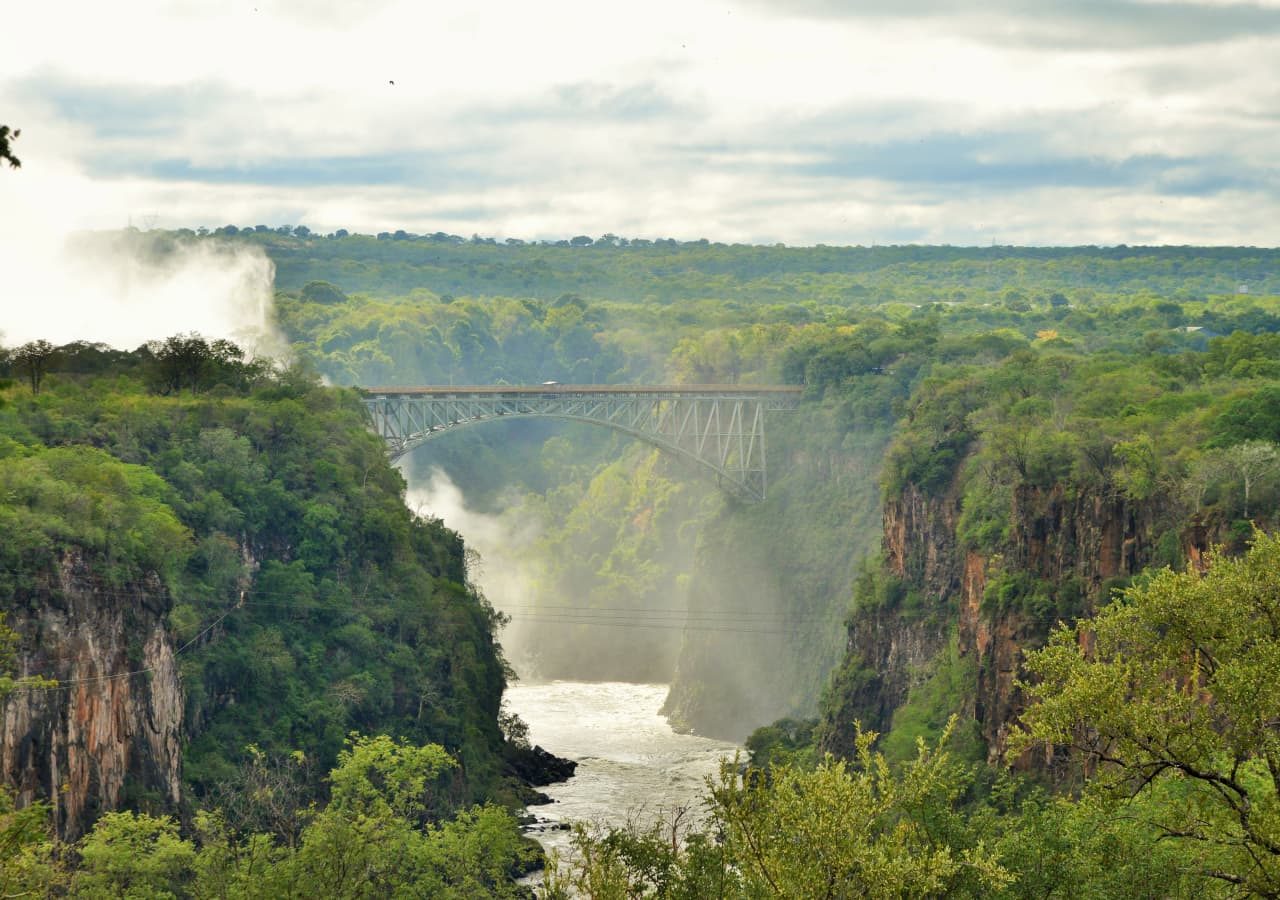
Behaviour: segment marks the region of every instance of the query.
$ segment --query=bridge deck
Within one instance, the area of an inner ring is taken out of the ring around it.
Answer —
[[[545,384],[539,385],[402,386],[375,386],[358,388],[365,395],[390,396],[411,396],[557,394],[666,395],[690,395],[751,396],[763,394],[802,394],[805,387],[797,385],[748,385],[740,384],[718,385],[601,385]]]
[[[766,483],[765,412],[796,409],[805,388],[793,385],[584,385],[551,383],[536,385],[375,386],[360,389],[373,430],[386,441],[393,459],[445,431],[484,421],[533,416],[583,421],[617,429],[714,471],[724,487],[750,500],[764,500]]]

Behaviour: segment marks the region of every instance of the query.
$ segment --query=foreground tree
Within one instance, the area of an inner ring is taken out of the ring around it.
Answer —
[[[853,764],[829,758],[812,770],[786,766],[763,770],[725,763],[710,796],[712,836],[694,834],[680,847],[673,828],[617,830],[601,837],[578,832],[576,857],[549,878],[542,896],[554,900],[571,896],[683,898],[889,898],[935,896],[972,897],[989,895],[1010,884],[1012,876],[965,823],[958,805],[972,779],[969,771],[952,760],[944,748],[955,723],[953,718],[934,751],[919,742],[917,757],[896,771],[873,747],[877,734],[858,730]]]
[[[50,809],[47,803],[38,801],[19,808],[11,789],[0,786],[0,897],[55,896],[65,885],[67,874],[64,861],[56,851],[57,847],[50,822]]]
[[[1148,584],[1131,588],[1093,620],[1055,631],[1046,647],[1029,655],[1027,666],[1034,679],[1026,688],[1033,702],[1025,718],[1026,731],[1014,745],[1015,753],[1036,745],[1069,747],[1095,770],[1087,789],[1104,798],[1138,798],[1141,818],[1163,839],[1179,843],[1186,865],[1211,878],[1263,896],[1280,896],[1280,538],[1259,533],[1250,552],[1240,559],[1212,556],[1204,573],[1161,571]]]
[[[103,816],[79,846],[81,864],[72,883],[73,896],[106,900],[122,897],[175,897],[183,894],[196,856],[194,845],[179,836],[177,823],[171,819],[130,812],[109,812]]]
[[[919,741],[916,758],[895,772],[882,754],[872,751],[876,733],[857,731],[853,765],[829,759],[811,772],[788,767],[772,770],[768,779],[759,771],[740,776],[734,768],[723,769],[719,787],[713,793],[716,813],[730,857],[742,873],[747,896],[800,897],[812,898],[934,896],[978,896],[1007,884],[1010,877],[981,842],[965,848],[971,837],[961,826],[956,807],[969,782],[969,772],[951,760],[945,748],[955,724],[954,717],[933,752]]]
[[[0,125],[0,162],[7,162],[11,168],[17,169],[21,167],[21,161],[13,154],[11,145],[21,134],[20,130],[11,128],[6,125]]]
[[[384,736],[352,737],[329,777],[333,796],[326,807],[298,813],[309,817],[297,847],[284,845],[270,832],[247,833],[232,826],[219,809],[196,811],[192,838],[184,837],[175,819],[126,811],[106,813],[74,848],[58,843],[50,833],[48,804],[39,803],[17,811],[11,793],[0,787],[0,897],[71,895],[84,898],[224,898],[228,900],[327,897],[341,898],[440,897],[477,900],[528,898],[529,892],[513,878],[529,870],[540,855],[508,811],[493,805],[471,807],[443,820],[430,814],[439,804],[440,779],[457,769],[458,764],[439,744],[416,746]]]

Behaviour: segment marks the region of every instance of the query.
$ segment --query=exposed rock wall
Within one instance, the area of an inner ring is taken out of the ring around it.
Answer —
[[[101,812],[115,809],[130,795],[145,806],[173,810],[180,800],[181,739],[183,699],[173,644],[163,625],[170,600],[157,579],[108,590],[78,553],[68,552],[46,584],[19,598],[8,611],[9,623],[22,637],[17,664],[17,674],[50,676],[59,682],[57,689],[17,691],[6,700],[0,720],[0,777],[17,790],[20,804],[44,798],[53,805],[55,827],[64,838],[74,839],[84,832]],[[119,677],[120,673],[145,670],[143,674]]]
[[[893,711],[906,700],[910,688],[955,631],[960,655],[976,661],[976,682],[962,712],[975,716],[992,761],[1003,756],[1010,728],[1025,706],[1018,686],[1025,651],[1040,646],[1067,606],[1071,615],[1093,615],[1110,582],[1135,575],[1152,560],[1162,509],[1151,503],[1136,503],[1121,496],[1025,487],[1015,491],[1010,512],[1010,528],[1002,553],[986,555],[962,546],[956,531],[961,509],[957,490],[929,496],[910,485],[884,502],[882,553],[886,572],[900,579],[916,599],[911,608],[869,609],[854,615],[849,624],[847,654],[829,700],[824,743],[831,752],[847,753],[852,745],[852,721],[883,732],[890,726]],[[990,582],[1003,573],[1023,573],[1043,584],[1048,602],[1041,610],[984,602]],[[1208,529],[1195,523],[1181,535],[1182,553],[1193,562],[1201,557],[1209,541]]]

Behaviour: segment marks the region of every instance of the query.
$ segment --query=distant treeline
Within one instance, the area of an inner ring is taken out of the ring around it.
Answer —
[[[836,246],[788,247],[620,237],[612,234],[543,241],[460,236],[439,232],[423,236],[401,231],[364,235],[339,230],[322,237],[305,227],[227,226],[213,230],[137,233],[138,240],[157,243],[210,238],[260,245],[277,265],[277,287],[296,291],[311,280],[331,281],[347,291],[394,297],[422,288],[441,295],[518,296],[550,300],[567,292],[616,301],[659,303],[717,299],[748,303],[861,306],[893,301],[910,303],[994,301],[1010,290],[1045,300],[1056,293],[1075,303],[1099,294],[1156,295],[1186,300],[1233,293],[1280,294],[1280,249],[1239,247],[1070,247]]]

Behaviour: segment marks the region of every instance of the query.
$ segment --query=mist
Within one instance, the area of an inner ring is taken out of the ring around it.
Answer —
[[[184,240],[132,230],[95,233],[71,233],[37,227],[22,229],[8,228],[0,244],[0,271],[4,272],[5,311],[0,321],[0,343],[11,346],[42,338],[56,344],[85,341],[131,350],[149,341],[195,331],[208,338],[225,338],[238,344],[251,356],[283,357],[288,346],[275,327],[273,305],[274,265],[260,248],[208,238]]]
[[[469,574],[495,608],[511,616],[500,637],[505,654],[524,681],[569,680],[665,683],[671,680],[682,639],[684,592],[680,586],[692,563],[692,540],[679,540],[675,549],[649,545],[614,547],[622,537],[573,512],[576,525],[558,526],[541,500],[532,496],[496,515],[480,512],[468,505],[463,491],[440,468],[430,468],[424,477],[406,473],[410,481],[406,502],[418,514],[439,518],[480,555]],[[653,526],[642,509],[629,515],[627,529],[640,522]],[[634,551],[642,554],[641,560],[624,561]],[[587,524],[592,533],[577,530]]]
[[[530,561],[531,548],[539,533],[533,519],[510,515],[490,515],[469,507],[462,491],[441,468],[429,468],[425,482],[405,472],[410,481],[405,503],[417,514],[440,519],[449,528],[459,533],[469,549],[475,551],[469,565],[469,577],[496,609],[510,612],[513,620],[505,626],[500,637],[506,657],[523,680],[539,680],[539,657],[532,631],[519,613],[534,604],[535,575]]]

